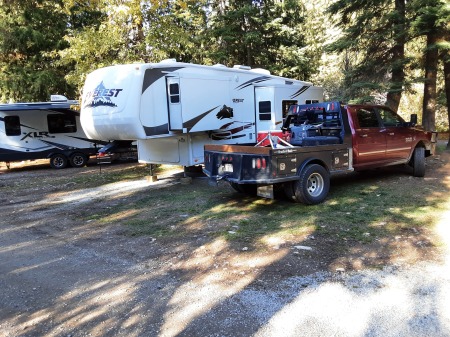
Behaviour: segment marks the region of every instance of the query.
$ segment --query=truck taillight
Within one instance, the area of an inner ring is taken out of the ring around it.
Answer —
[[[231,156],[227,156],[223,155],[221,159],[222,159],[222,162],[231,162],[233,161],[233,157]]]
[[[266,159],[264,158],[255,158],[257,159],[252,159],[252,168],[255,169],[266,169],[267,165]]]

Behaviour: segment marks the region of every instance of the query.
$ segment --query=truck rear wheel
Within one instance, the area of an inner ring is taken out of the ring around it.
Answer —
[[[424,177],[425,173],[425,149],[422,147],[416,147],[413,153],[412,167],[413,165],[413,176],[416,177]]]
[[[327,196],[329,191],[330,183],[330,177],[328,172],[323,166],[316,164],[310,164],[303,169],[300,174],[300,179],[294,182],[293,188],[297,201],[308,205],[317,204],[323,202]]]
[[[50,159],[50,166],[55,169],[62,169],[66,167],[68,162],[68,160],[66,156],[62,154],[54,154]]]
[[[289,200],[291,201],[298,202],[297,197],[296,199],[295,193],[294,186],[296,182],[294,181],[288,181],[283,184],[283,187],[284,193]]]

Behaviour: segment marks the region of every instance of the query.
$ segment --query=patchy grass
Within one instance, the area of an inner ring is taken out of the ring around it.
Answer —
[[[240,242],[257,247],[265,244],[268,237],[276,236],[286,241],[299,242],[312,235],[321,240],[333,240],[337,249],[344,249],[353,243],[368,244],[381,239],[403,234],[407,231],[416,231],[433,226],[438,213],[443,210],[445,201],[440,197],[449,191],[439,180],[429,180],[411,177],[408,173],[394,169],[375,171],[362,174],[353,174],[333,179],[329,197],[323,204],[311,206],[293,203],[283,200],[270,200],[238,194],[226,184],[215,188],[208,185],[205,179],[196,179],[192,185],[175,185],[136,195],[122,202],[112,210],[105,210],[88,217],[104,223],[111,223],[115,217],[126,226],[129,236],[146,235],[163,239],[174,239],[182,237],[201,236],[222,237],[230,241]],[[109,176],[110,180],[127,178],[132,179],[140,170]],[[126,217],[120,216],[125,212],[129,212]]]

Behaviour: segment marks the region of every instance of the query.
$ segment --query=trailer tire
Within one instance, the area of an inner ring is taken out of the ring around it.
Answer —
[[[87,156],[85,154],[81,153],[74,153],[70,158],[70,164],[72,167],[79,168],[85,166],[88,160]]]
[[[422,147],[416,147],[413,153],[412,167],[413,165],[413,176],[416,177],[424,177],[426,168],[425,165],[425,149]]]
[[[55,169],[62,169],[66,167],[67,167],[68,161],[67,157],[65,155],[61,154],[55,154],[50,157],[50,166]]]
[[[299,174],[300,179],[294,182],[293,188],[297,201],[309,205],[318,204],[324,201],[328,194],[330,185],[330,176],[327,170],[323,166],[316,164],[310,164],[305,167]]]

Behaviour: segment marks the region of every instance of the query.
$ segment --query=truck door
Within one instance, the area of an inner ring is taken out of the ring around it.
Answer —
[[[382,128],[375,108],[366,107],[356,108],[351,113],[355,128],[353,138],[354,166],[357,168],[361,166],[369,165],[386,161],[386,134],[384,128]]]
[[[181,102],[180,81],[178,77],[166,77],[167,91],[168,108],[169,120],[169,130],[173,131],[178,130],[183,130],[182,107]]]
[[[412,149],[414,135],[414,131],[407,127],[405,127],[405,123],[403,119],[390,109],[384,108],[377,108],[383,125],[385,129],[387,146],[386,149],[386,159],[390,161],[403,161],[408,159]]]
[[[274,88],[266,87],[255,87],[255,109],[256,133],[261,131],[274,130],[276,129],[276,121],[274,101],[275,101],[274,92]],[[280,122],[282,119],[280,115]]]

